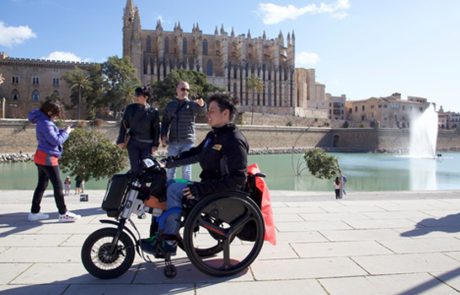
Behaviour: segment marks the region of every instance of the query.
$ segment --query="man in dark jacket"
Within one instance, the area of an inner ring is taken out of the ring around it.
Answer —
[[[176,91],[177,97],[168,103],[164,111],[161,127],[161,139],[164,146],[168,145],[168,156],[175,156],[190,149],[194,145],[195,139],[195,119],[198,114],[204,113],[206,109],[204,100],[200,98],[192,102],[188,97],[190,90],[189,83],[182,81],[177,84]],[[182,179],[191,180],[192,172],[191,165],[184,165],[182,168]],[[175,179],[175,167],[167,170],[168,179]]]
[[[207,115],[208,123],[213,129],[199,145],[175,157],[168,157],[166,161],[166,167],[176,167],[199,162],[202,169],[200,176],[202,182],[177,182],[171,181],[167,188],[167,209],[160,218],[160,224],[164,224],[164,228],[160,228],[160,233],[168,237],[175,237],[180,227],[180,218],[183,198],[198,200],[216,192],[242,190],[246,181],[248,144],[246,138],[232,122],[237,110],[234,104],[227,95],[217,94],[210,97]],[[142,240],[141,245],[144,251],[153,252],[155,248],[156,238]],[[176,248],[174,240],[166,240],[162,246],[164,251],[174,254]]]

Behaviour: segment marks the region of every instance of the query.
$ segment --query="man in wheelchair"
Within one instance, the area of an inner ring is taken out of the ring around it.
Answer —
[[[216,192],[243,190],[246,181],[247,163],[247,157],[249,146],[246,139],[239,129],[232,122],[237,113],[236,102],[226,94],[214,94],[209,98],[207,116],[208,123],[212,128],[203,141],[197,146],[174,157],[168,157],[165,161],[166,169],[199,162],[202,169],[200,182],[187,182],[176,180],[168,181],[167,192],[167,210],[159,217],[159,235],[141,240],[141,247],[144,251],[155,254],[157,247],[157,243],[161,243],[162,252],[166,254],[175,255],[177,244],[176,237],[180,227],[182,202],[195,203],[206,196]]]

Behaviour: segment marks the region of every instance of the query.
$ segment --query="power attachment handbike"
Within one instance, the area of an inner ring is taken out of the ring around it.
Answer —
[[[245,270],[257,257],[263,245],[265,231],[264,222],[255,192],[255,177],[265,177],[261,173],[248,177],[245,191],[217,192],[202,199],[195,204],[184,202],[181,215],[181,229],[175,238],[179,247],[185,251],[192,264],[200,271],[212,276],[230,276]],[[159,215],[158,209],[150,208],[145,201],[146,188],[155,184],[158,179],[155,175],[164,174],[164,169],[157,159],[152,157],[142,160],[142,169],[138,173],[114,175],[109,182],[108,188],[101,207],[107,212],[108,217],[112,217],[116,220],[99,220],[104,224],[109,226],[97,230],[88,236],[83,245],[81,253],[82,262],[87,271],[94,276],[101,279],[112,279],[124,274],[132,265],[136,252],[147,262],[152,262],[149,255],[140,248],[141,235],[130,216],[134,215],[141,219],[147,214]],[[157,258],[161,258],[165,260],[164,275],[169,278],[175,277],[177,273],[176,269],[171,260],[171,255],[163,251],[159,245],[153,256]]]

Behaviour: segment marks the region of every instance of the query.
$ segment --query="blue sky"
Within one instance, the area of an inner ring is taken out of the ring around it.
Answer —
[[[296,67],[316,68],[317,80],[326,85],[326,91],[334,95],[346,94],[352,100],[389,95],[394,92],[400,92],[404,98],[411,96],[425,97],[447,110],[460,112],[460,0],[307,0],[264,0],[258,1],[244,0],[222,1],[211,0],[189,1],[171,0],[167,1],[133,0],[140,10],[142,28],[153,29],[158,18],[162,18],[164,30],[172,30],[175,22],[180,21],[183,31],[191,31],[193,24],[198,22],[203,33],[212,34],[216,26],[223,26],[228,33],[234,28],[236,34],[245,34],[250,30],[253,37],[262,35],[265,29],[268,38],[275,38],[281,30],[285,36],[294,30],[296,38]],[[0,51],[5,51],[13,57],[72,59],[100,62],[113,55],[121,55],[121,43],[122,15],[126,0],[0,0]]]

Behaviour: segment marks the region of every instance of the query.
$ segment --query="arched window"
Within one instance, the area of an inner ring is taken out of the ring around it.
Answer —
[[[11,99],[15,101],[19,100],[19,93],[17,89],[14,89],[11,94]]]
[[[212,76],[213,74],[213,65],[212,60],[208,60],[207,64],[206,73],[208,76]]]
[[[204,55],[208,55],[208,42],[205,38],[202,42],[202,54]]]
[[[150,36],[151,35],[147,36],[146,43],[146,48],[147,52],[151,52],[152,50],[151,51],[152,47],[152,41]]]
[[[165,54],[169,54],[169,38],[167,37],[165,37],[164,42],[164,48]]]
[[[39,101],[40,97],[40,94],[38,90],[34,90],[32,93],[32,101]]]
[[[183,38],[183,44],[182,48],[183,46],[182,51],[184,55],[186,55],[188,50],[187,46],[188,48],[187,39],[185,38]]]

